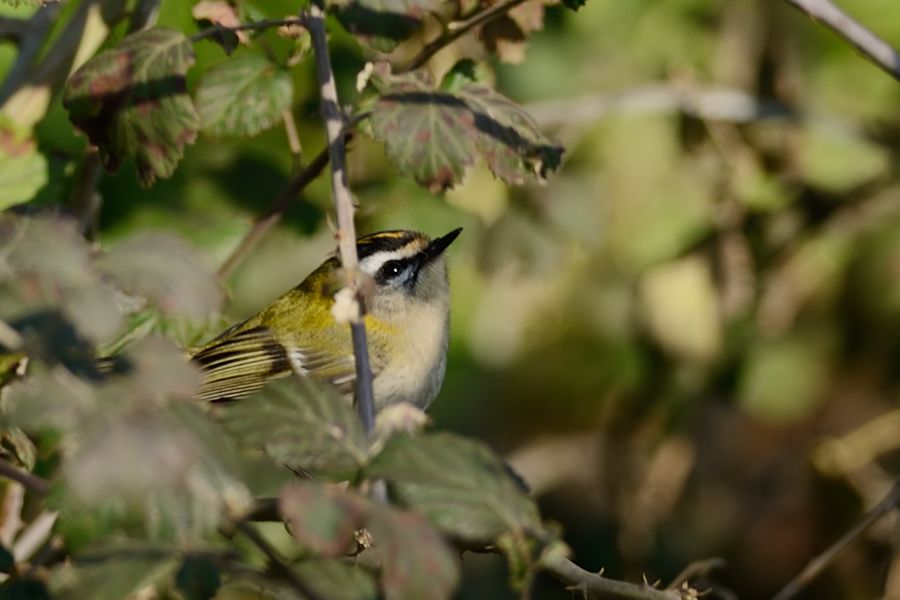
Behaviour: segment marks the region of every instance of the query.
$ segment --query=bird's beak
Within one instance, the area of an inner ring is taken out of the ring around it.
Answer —
[[[431,241],[429,245],[425,248],[423,252],[426,264],[440,256],[459,235],[463,229],[460,227],[442,236]]]

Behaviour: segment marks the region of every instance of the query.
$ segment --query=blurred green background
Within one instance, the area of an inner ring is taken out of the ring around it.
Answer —
[[[500,91],[522,104],[567,147],[563,167],[547,184],[508,188],[479,165],[460,187],[438,198],[393,172],[380,145],[359,136],[349,151],[351,184],[359,204],[359,231],[412,227],[436,236],[460,225],[466,230],[449,253],[453,299],[451,351],[446,383],[431,411],[435,427],[476,436],[507,456],[532,486],[546,516],[562,524],[579,565],[619,578],[669,581],[691,561],[720,556],[728,563],[706,581],[726,598],[729,589],[743,598],[768,597],[882,496],[900,467],[900,176],[900,86],[825,29],[776,0],[591,0],[578,13],[548,5],[543,29],[531,35],[521,64],[488,63]],[[205,251],[213,265],[222,262],[290,177],[292,158],[283,128],[275,127],[250,140],[197,140],[172,178],[142,189],[130,164],[102,178],[99,238],[105,245],[141,229],[174,230]],[[248,316],[306,276],[333,247],[328,221],[331,204],[327,180],[320,177],[227,281],[227,321]],[[895,527],[885,521],[808,589],[807,598],[900,597],[900,564]],[[65,204],[84,146],[56,97],[37,129],[39,148],[48,159],[49,175],[35,202]],[[306,159],[323,147],[314,74],[308,59],[295,67],[295,113]],[[462,598],[510,598],[502,558],[467,555]],[[900,7],[895,0],[855,0],[845,8],[896,47],[900,47]],[[355,79],[368,56],[332,22],[341,98],[348,104],[356,101]],[[194,32],[190,3],[163,0],[158,23]],[[245,2],[263,17],[295,13],[295,1]],[[219,46],[203,41],[196,46],[198,71],[225,58]],[[571,598],[555,584],[539,581],[535,598]],[[12,64],[14,48],[0,45],[0,75]],[[454,62],[452,47],[433,61],[438,71]],[[275,56],[285,52],[275,33],[263,35]]]

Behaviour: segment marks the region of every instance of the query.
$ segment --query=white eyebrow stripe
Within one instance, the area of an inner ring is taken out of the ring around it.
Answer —
[[[405,247],[389,252],[377,252],[367,257],[360,261],[360,268],[368,274],[374,276],[387,261],[408,258],[416,253],[410,251],[410,247]]]

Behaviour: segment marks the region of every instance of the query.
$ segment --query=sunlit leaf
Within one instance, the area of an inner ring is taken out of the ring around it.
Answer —
[[[532,119],[522,108],[489,87],[476,83],[463,84],[453,93],[434,88],[425,76],[415,74],[401,77],[381,76],[380,89],[381,95],[373,107],[371,119],[373,136],[385,142],[388,156],[402,172],[413,176],[416,181],[434,191],[440,191],[453,186],[461,180],[467,168],[478,158],[482,158],[496,176],[511,184],[522,184],[529,175],[541,179],[560,165],[562,148],[543,134]]]
[[[169,234],[158,234],[144,233],[133,237],[113,247],[97,260],[97,266],[104,272],[114,278],[123,289],[142,297],[150,298],[165,312],[196,318],[206,317],[219,306],[220,292],[214,272],[200,254],[179,237]]]
[[[32,146],[27,152],[19,155],[6,154],[0,148],[0,210],[3,210],[15,204],[30,200],[47,183],[48,177],[47,159]]]
[[[320,474],[326,474],[341,478],[351,475],[365,462],[367,455],[367,442],[358,418],[349,403],[332,388],[305,378],[291,378],[271,384],[258,396],[234,403],[225,408],[225,423],[245,443],[262,448],[278,462]]]
[[[240,136],[253,135],[271,126],[279,121],[284,110],[291,106],[293,95],[293,88],[290,73],[257,54],[241,54],[215,65],[202,76],[195,93],[197,107],[204,131],[219,136]]]
[[[287,487],[279,497],[279,509],[292,534],[302,545],[319,554],[326,556],[337,557],[349,551],[354,540],[354,532],[364,524],[368,510],[366,502],[361,498],[346,492],[336,487],[313,482],[300,482]]]
[[[91,142],[99,148],[102,161],[108,169],[115,170],[124,159],[133,157],[142,183],[149,186],[158,177],[169,177],[182,157],[184,145],[194,142],[199,124],[199,117],[186,91],[185,74],[194,61],[191,43],[185,35],[173,29],[156,27],[130,35],[85,63],[68,81],[63,100],[73,124],[85,133]]]
[[[427,435],[391,437],[381,452],[373,458],[365,471],[369,477],[387,479],[392,490],[403,503],[422,512],[445,533],[476,543],[491,542],[505,531],[512,528],[540,530],[541,526],[540,518],[534,502],[524,494],[503,463],[489,448],[477,442],[450,434],[440,433]]]

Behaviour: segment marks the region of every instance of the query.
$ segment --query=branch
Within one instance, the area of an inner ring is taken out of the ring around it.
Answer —
[[[651,600],[683,600],[688,596],[677,590],[662,590],[646,585],[642,585],[606,578],[599,574],[586,571],[568,559],[562,557],[553,559],[543,565],[544,571],[566,585],[570,590],[580,592],[587,599]]]
[[[788,600],[794,597],[807,585],[825,570],[842,552],[856,541],[873,525],[882,517],[900,505],[900,479],[898,479],[884,498],[875,506],[866,513],[860,521],[833,544],[823,552],[810,561],[802,571],[773,597],[773,600]]]
[[[900,81],[900,53],[871,31],[852,18],[829,0],[786,0],[792,5],[812,18],[823,23],[834,32],[856,48],[862,54],[874,64],[896,79]]]
[[[527,0],[506,0],[474,15],[465,21],[450,23],[441,35],[424,46],[408,65],[398,72],[411,71],[422,67],[439,51],[478,26],[486,24],[505,14],[510,10],[521,4]]]
[[[46,496],[49,492],[50,488],[50,484],[47,480],[18,468],[13,465],[4,459],[0,459],[0,475],[21,484],[27,490],[39,496]]]
[[[325,124],[331,168],[332,193],[336,211],[338,228],[336,233],[341,264],[347,279],[347,288],[353,292],[355,301],[359,307],[358,318],[351,320],[351,331],[356,371],[356,405],[366,432],[370,433],[374,425],[374,404],[372,376],[367,345],[367,336],[364,322],[361,318],[365,311],[365,305],[361,296],[352,198],[347,181],[345,158],[344,121],[339,104],[333,72],[329,57],[323,9],[313,2],[303,20],[310,33],[320,90],[322,116]]]
[[[320,175],[328,163],[329,159],[329,149],[325,148],[301,171],[289,181],[279,194],[275,201],[267,212],[256,220],[250,229],[219,269],[218,274],[220,279],[226,278],[246,255],[256,244],[280,219],[284,213],[290,206],[299,192]]]

